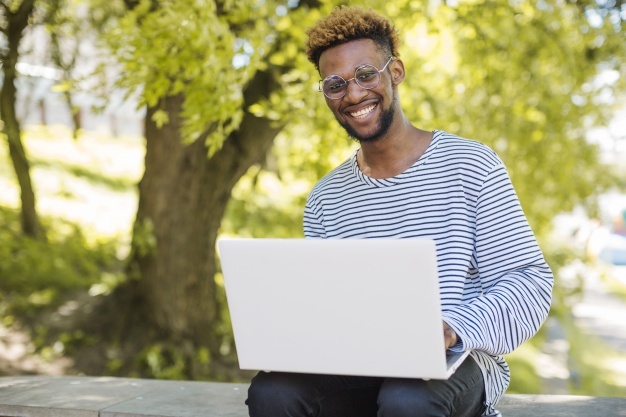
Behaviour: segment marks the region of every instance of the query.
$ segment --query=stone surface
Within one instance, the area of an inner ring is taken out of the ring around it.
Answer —
[[[107,408],[101,412],[100,417],[133,417],[137,416],[148,417],[242,417],[247,416],[247,408],[244,403],[247,395],[247,384],[214,383],[208,382],[185,382],[167,381],[166,384],[155,385],[153,390],[143,395]]]
[[[561,417],[619,417],[626,416],[626,398],[602,397],[575,396],[567,395],[505,395],[498,405],[498,409],[502,412],[503,417],[525,417],[538,416]]]
[[[98,417],[100,411],[124,401],[140,396],[154,389],[153,385],[159,382],[125,378],[100,377],[96,378],[86,377],[12,377],[10,378],[0,378],[0,416],[41,417],[55,416],[74,417]]]
[[[172,381],[103,377],[4,377],[0,378],[0,416],[12,417],[247,417],[247,409],[244,403],[246,396],[247,384],[182,381]],[[558,395],[506,395],[497,407],[505,417],[525,417],[540,416],[563,417],[626,417],[626,398],[611,398]]]

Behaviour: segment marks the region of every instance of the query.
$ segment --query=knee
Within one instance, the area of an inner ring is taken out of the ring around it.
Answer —
[[[288,374],[261,372],[252,379],[248,392],[247,403],[250,417],[274,417],[298,415],[314,415],[306,398],[306,392],[300,389],[298,384],[294,382],[292,376]]]
[[[378,399],[379,413],[379,417],[418,417],[441,416],[450,415],[450,410],[448,405],[445,401],[441,401],[441,397],[434,392],[427,381],[417,380],[397,380],[390,383],[384,384],[379,393]]]

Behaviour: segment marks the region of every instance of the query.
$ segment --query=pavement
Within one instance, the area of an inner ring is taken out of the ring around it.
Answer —
[[[598,337],[608,345],[616,350],[626,353],[626,302],[617,296],[607,291],[600,278],[596,275],[590,275],[585,283],[584,294],[582,300],[574,306],[572,312],[576,325],[588,334]]]
[[[181,381],[171,381],[104,377],[0,377],[0,416],[59,417],[243,417],[248,415],[245,403],[247,384]],[[587,417],[591,416],[614,417],[626,417],[626,398],[600,398],[583,396],[514,395],[505,395],[497,408],[507,417],[549,416],[556,417]]]

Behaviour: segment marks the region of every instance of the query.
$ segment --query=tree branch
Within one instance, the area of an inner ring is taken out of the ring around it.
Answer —
[[[20,22],[23,18],[27,23],[28,17],[31,13],[33,11],[34,7],[35,0],[24,0],[20,5],[18,9],[14,14],[14,17]]]

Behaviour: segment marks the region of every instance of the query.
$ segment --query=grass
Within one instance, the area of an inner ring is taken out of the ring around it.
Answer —
[[[122,137],[118,138],[96,133],[85,133],[77,140],[72,139],[72,131],[62,126],[27,126],[23,132],[24,143],[31,165],[31,177],[35,190],[39,215],[66,219],[80,226],[89,241],[116,236],[128,239],[137,204],[136,185],[142,175],[144,150],[143,139],[136,137]],[[17,209],[19,205],[19,191],[6,146],[0,146],[0,161],[7,161],[0,164],[0,205]]]
[[[77,141],[73,140],[69,129],[61,127],[27,127],[24,131],[24,143],[31,166],[31,178],[36,195],[39,216],[47,231],[47,242],[30,239],[21,234],[19,216],[19,189],[5,143],[0,136],[0,299],[0,332],[12,332],[27,328],[32,330],[32,351],[27,354],[29,362],[58,360],[58,346],[65,346],[65,351],[86,342],[77,332],[70,333],[53,345],[44,337],[47,327],[38,324],[42,316],[47,316],[68,299],[79,297],[94,289],[99,294],[106,293],[114,277],[118,282],[123,266],[122,260],[128,249],[129,232],[136,209],[136,194],[134,186],[141,174],[143,147],[139,139],[127,138],[115,138],[86,133]],[[8,363],[22,363],[11,358],[9,351]],[[20,368],[16,364],[11,373]]]
[[[136,180],[127,176],[116,177],[108,175],[98,170],[78,164],[74,164],[61,161],[53,161],[37,158],[31,158],[31,167],[36,169],[41,167],[46,169],[65,172],[79,178],[85,179],[94,185],[99,184],[107,187],[114,191],[127,191],[136,184]]]

